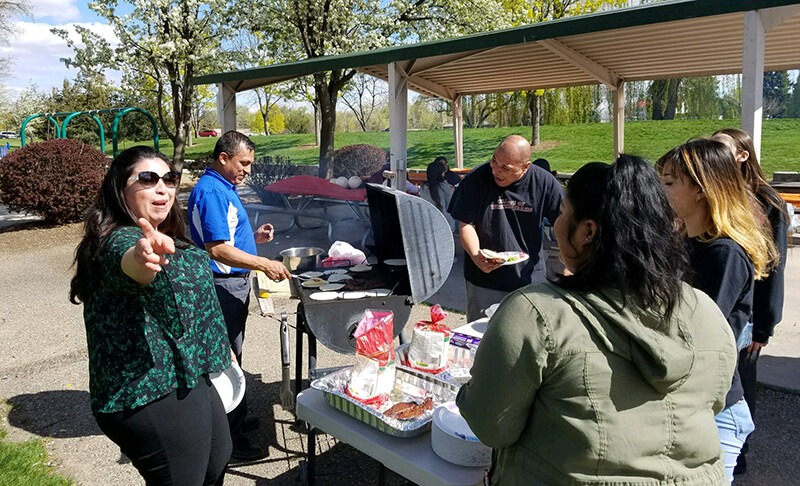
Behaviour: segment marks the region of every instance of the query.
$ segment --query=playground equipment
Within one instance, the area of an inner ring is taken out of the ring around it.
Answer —
[[[152,122],[154,149],[159,150],[159,142],[158,127],[155,119],[147,110],[136,107],[124,107],[122,108],[115,108],[74,112],[58,112],[34,114],[26,118],[23,122],[20,129],[20,143],[23,148],[26,144],[26,137],[25,130],[29,122],[40,117],[45,117],[55,128],[56,138],[68,138],[67,133],[67,128],[70,121],[74,118],[81,115],[89,116],[95,121],[98,126],[98,133],[100,141],[100,150],[105,153],[105,131],[102,123],[97,115],[107,113],[117,113],[113,120],[112,127],[112,136],[113,156],[115,157],[118,153],[118,128],[120,119],[127,114],[133,112],[138,112],[143,114]],[[56,119],[58,117],[65,117],[61,125]]]

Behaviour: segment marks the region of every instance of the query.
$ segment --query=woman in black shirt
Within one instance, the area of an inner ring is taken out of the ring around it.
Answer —
[[[766,277],[778,258],[769,228],[757,219],[752,209],[752,199],[729,149],[724,143],[706,139],[691,141],[668,152],[657,163],[668,197],[684,227],[693,275],[689,278],[694,286],[708,294],[717,304],[729,323],[738,341],[752,314],[754,280]],[[725,459],[726,473],[731,482],[736,459],[747,437],[754,427],[750,413],[744,398],[739,376],[735,372],[733,382],[726,398],[726,408],[716,417]]]

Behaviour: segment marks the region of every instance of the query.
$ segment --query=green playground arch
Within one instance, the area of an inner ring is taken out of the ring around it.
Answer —
[[[105,130],[101,121],[97,115],[107,113],[116,113],[112,123],[112,145],[114,158],[118,153],[118,130],[120,119],[129,113],[134,112],[138,112],[144,114],[150,121],[152,126],[154,149],[159,150],[159,143],[158,126],[156,120],[147,110],[137,107],[123,107],[121,108],[116,108],[70,112],[60,112],[42,113],[30,115],[22,122],[20,130],[20,140],[21,146],[25,146],[27,142],[25,132],[27,125],[33,120],[40,118],[46,118],[55,128],[56,138],[68,138],[67,130],[70,121],[76,117],[81,116],[89,116],[95,121],[98,127],[98,133],[100,141],[100,150],[105,152]],[[63,117],[63,122],[59,124],[57,119]]]

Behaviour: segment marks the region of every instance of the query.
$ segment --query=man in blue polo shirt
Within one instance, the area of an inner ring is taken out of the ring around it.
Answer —
[[[261,270],[270,278],[277,281],[289,278],[289,273],[282,263],[258,256],[256,245],[270,241],[274,235],[272,225],[265,224],[253,232],[246,211],[235,188],[249,175],[254,158],[254,144],[247,136],[235,131],[228,131],[217,141],[213,154],[213,163],[204,172],[189,197],[188,210],[191,238],[196,245],[209,252],[216,291],[226,323],[229,338],[238,362],[242,364],[242,348],[249,305],[250,293],[249,275],[251,270]],[[228,416],[233,444],[232,458],[241,461],[253,461],[267,456],[266,451],[256,446],[243,434],[258,425],[256,417],[247,417],[246,397]]]

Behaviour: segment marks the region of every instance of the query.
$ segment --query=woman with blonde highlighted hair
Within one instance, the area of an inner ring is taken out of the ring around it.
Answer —
[[[670,151],[659,159],[656,164],[669,200],[683,224],[693,274],[689,276],[690,283],[710,296],[717,304],[731,327],[738,342],[752,314],[754,280],[766,277],[779,258],[768,227],[755,216],[753,197],[746,186],[730,150],[724,143],[708,139],[698,139],[686,143]],[[733,482],[733,469],[744,442],[754,428],[751,415],[743,396],[743,391],[738,373],[734,373],[732,385],[726,397],[725,408],[716,417],[728,480]]]

